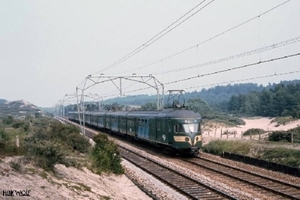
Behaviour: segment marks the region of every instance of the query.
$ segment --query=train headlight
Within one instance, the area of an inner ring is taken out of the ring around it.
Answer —
[[[188,142],[189,140],[188,136],[187,138],[186,136],[185,141]]]
[[[200,140],[198,139],[200,138],[196,137],[196,141]]]

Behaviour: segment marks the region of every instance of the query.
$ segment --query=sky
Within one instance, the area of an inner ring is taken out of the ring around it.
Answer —
[[[12,0],[0,0],[0,98],[11,101],[23,99],[41,107],[52,107],[60,101],[72,101],[76,95],[83,95],[104,98],[139,94],[157,94],[154,88],[146,89],[149,85],[141,84],[142,81],[151,85],[159,84],[165,87],[158,90],[163,93],[169,90],[199,91],[204,88],[222,85],[251,82],[260,84],[277,83],[283,80],[299,79],[300,75],[300,41],[300,0],[213,0],[108,0],[53,0],[49,1],[29,0],[20,1]],[[123,79],[111,80],[114,77],[129,77],[140,82]]]

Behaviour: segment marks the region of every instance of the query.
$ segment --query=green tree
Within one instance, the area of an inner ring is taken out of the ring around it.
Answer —
[[[194,98],[196,99],[189,99],[187,103],[187,104],[194,112],[198,112],[199,113],[203,116],[205,115],[209,115],[215,112],[213,110],[206,102],[199,98]]]
[[[10,115],[7,116],[2,119],[2,120],[4,124],[9,125],[13,124],[14,120],[14,117]]]
[[[158,109],[157,108],[157,107],[156,103],[150,102],[148,102],[140,107],[142,108],[140,109],[144,110],[148,110],[149,111]]]

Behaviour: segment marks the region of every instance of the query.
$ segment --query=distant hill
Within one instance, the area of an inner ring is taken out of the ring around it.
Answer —
[[[0,104],[3,104],[8,101],[4,99],[0,99]]]
[[[33,115],[36,113],[38,113],[42,111],[36,106],[26,101],[22,100],[12,101],[8,101],[1,99],[0,102],[0,118],[1,118],[7,115],[20,116]]]

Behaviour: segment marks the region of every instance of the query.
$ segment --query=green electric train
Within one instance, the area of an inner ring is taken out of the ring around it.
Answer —
[[[174,153],[178,153],[190,155],[197,155],[202,145],[201,122],[202,120],[200,114],[194,112],[190,110],[182,109],[173,109],[169,109],[154,111],[113,111],[91,112],[85,112],[84,115],[86,125],[93,126],[105,130],[129,136],[138,140],[143,140],[154,144],[158,146],[174,152]],[[73,121],[79,121],[79,116],[78,112],[68,112],[68,118]],[[80,115],[81,121],[83,118],[82,112]]]

